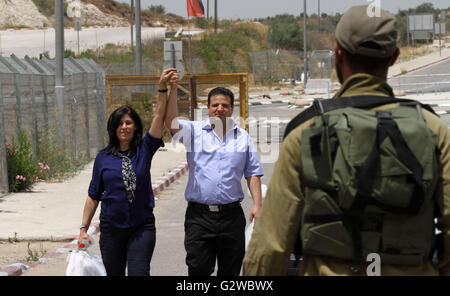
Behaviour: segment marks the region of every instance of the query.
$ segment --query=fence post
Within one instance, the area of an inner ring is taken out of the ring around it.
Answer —
[[[48,99],[48,90],[47,92],[48,84],[47,75],[42,66],[36,62],[27,55],[26,54],[25,59],[25,60],[35,68],[39,73],[41,86],[42,90],[44,109],[44,127],[45,131],[48,131],[49,127],[49,119],[48,117],[50,112],[49,108]]]
[[[16,110],[17,130],[17,139],[20,139],[21,135],[21,132],[23,128],[22,119],[22,102],[19,84],[19,75],[18,73],[14,73],[14,82],[15,88],[16,106]]]
[[[78,132],[78,127],[77,123],[78,113],[77,105],[78,103],[76,98],[75,89],[75,73],[72,73],[71,76],[71,108],[72,128],[71,130],[72,134],[72,157],[77,160],[78,154],[78,140],[77,136]]]
[[[84,71],[83,69],[83,84],[85,85],[84,90],[85,104],[85,125],[86,145],[86,155],[89,159],[90,157],[90,146],[91,148],[90,139],[90,133],[89,112],[89,100],[88,79],[88,74],[85,69]]]
[[[104,130],[103,123],[104,122],[103,118],[104,118],[102,105],[101,98],[101,92],[99,88],[99,75],[101,75],[101,73],[96,72],[96,69],[94,69],[95,73],[95,97],[97,112],[98,116],[97,117],[97,123],[98,141],[98,145],[100,145],[96,148],[103,148],[104,144],[104,138],[103,134]]]
[[[89,117],[89,94],[88,77],[88,73],[85,68],[81,66],[79,62],[75,59],[71,57],[70,56],[70,60],[81,72],[82,70],[82,82],[84,86],[84,101],[85,105],[84,118],[85,125],[86,149],[86,157],[90,158],[90,138],[89,134],[90,130]]]
[[[9,192],[8,179],[7,158],[6,145],[5,147],[6,141],[6,134],[5,127],[4,112],[3,89],[2,83],[0,78],[0,168],[2,179],[1,177],[0,190],[2,192]]]
[[[37,159],[37,144],[38,146],[37,139],[38,130],[37,123],[36,108],[37,106],[36,101],[34,75],[30,73],[29,80],[29,81],[31,89],[31,104],[32,128],[31,133],[32,139],[33,155],[34,159]]]
[[[106,93],[105,88],[105,84],[106,78],[104,70],[96,63],[92,59],[88,59],[84,58],[85,63],[91,68],[93,69],[96,74],[97,81],[96,90],[98,101],[98,105],[100,117],[99,116],[100,124],[101,140],[102,146],[106,146],[106,141],[107,133],[106,129],[107,115],[107,107],[105,97]]]
[[[105,145],[105,138],[104,134],[106,129],[104,125],[105,125],[106,121],[105,116],[106,109],[104,106],[104,100],[102,100],[103,89],[101,87],[102,82],[103,78],[102,72],[100,71],[99,66],[89,59],[83,59],[84,65],[89,69],[91,69],[95,76],[95,90],[94,90],[96,106],[96,111],[98,115],[97,117],[97,128],[98,144],[97,148],[103,148]]]
[[[82,76],[84,88],[83,87],[84,93],[84,103],[86,104],[84,110],[84,123],[86,142],[86,157],[90,158],[91,156],[91,146],[89,134],[89,94],[88,75],[89,75],[85,68],[81,66],[81,64],[75,59],[71,57],[72,58],[69,58],[76,67],[81,71],[83,76]]]

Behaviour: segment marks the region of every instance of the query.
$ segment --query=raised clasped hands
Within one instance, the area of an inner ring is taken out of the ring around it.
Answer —
[[[167,84],[170,84],[171,87],[175,87],[178,83],[179,76],[178,74],[178,70],[175,68],[167,68],[169,69],[165,69],[161,75],[159,85],[160,89],[165,89],[167,88]]]

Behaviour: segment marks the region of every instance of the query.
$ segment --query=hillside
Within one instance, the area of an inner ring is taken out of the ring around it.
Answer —
[[[0,0],[0,28],[42,28],[54,26],[54,0]],[[81,0],[81,22],[83,26],[111,26],[116,27],[129,26],[131,13],[130,5],[110,0]],[[143,8],[141,16],[143,26],[154,27],[159,27],[163,26],[171,29],[185,23],[185,19],[181,17],[171,14],[161,14],[144,9]],[[69,26],[73,25],[73,19],[68,17],[66,11],[68,6],[73,0],[64,0],[65,16],[65,26]]]
[[[45,16],[41,14],[32,0],[0,0],[0,28],[11,28],[34,27],[32,28],[38,27],[38,28],[46,26],[48,24],[48,20]]]

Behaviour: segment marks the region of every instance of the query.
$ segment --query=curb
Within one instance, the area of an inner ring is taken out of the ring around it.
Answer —
[[[289,103],[289,100],[274,100],[272,101],[266,101],[252,102],[248,102],[248,106],[264,105],[275,104]],[[207,109],[207,106],[205,105],[201,105],[197,108],[200,109]],[[240,106],[240,103],[235,101],[234,106]]]
[[[29,269],[44,263],[48,262],[49,259],[59,256],[66,253],[70,249],[76,248],[78,235],[69,235],[68,238],[73,239],[70,243],[60,248],[53,252],[47,254],[40,258],[39,261],[26,264],[22,262],[11,264],[1,269],[0,270],[0,276],[20,276]],[[159,199],[155,196],[158,194],[166,188],[172,183],[183,175],[188,171],[188,165],[186,161],[183,161],[173,169],[165,176],[156,180],[152,185],[153,192],[156,200]],[[90,235],[93,235],[100,232],[100,221],[93,221],[90,226],[87,233]]]
[[[74,240],[68,244],[60,248],[53,252],[46,254],[38,259],[40,260],[36,262],[31,262],[26,264],[22,262],[11,264],[0,270],[0,276],[20,276],[26,271],[38,265],[46,263],[51,259],[61,255],[67,253],[69,249],[73,249],[77,247],[76,235],[70,235],[69,238],[73,238]],[[88,232],[89,235],[94,235],[100,231],[100,222],[96,221],[91,223]]]
[[[176,180],[178,179],[188,171],[188,165],[186,161],[183,161],[168,173],[167,176],[161,177],[155,180],[152,184],[153,193],[155,197],[155,199],[157,199],[156,195],[157,195],[166,188],[172,183]]]
[[[289,100],[273,100],[275,101],[270,101],[254,102],[249,102],[248,106],[249,105],[261,105],[276,104],[285,103],[289,103]]]
[[[407,71],[405,74],[401,73],[396,74],[389,77],[388,76],[388,80],[390,78],[401,76],[414,71],[419,70],[426,67],[439,63],[448,59],[450,59],[450,56],[449,56],[433,62],[428,64],[424,65],[408,70]]]
[[[288,108],[291,109],[305,109],[311,106],[312,105],[289,105]],[[450,107],[450,104],[428,104],[429,106],[433,108],[437,108]],[[439,115],[441,115],[450,114],[450,110],[438,110],[435,112]]]

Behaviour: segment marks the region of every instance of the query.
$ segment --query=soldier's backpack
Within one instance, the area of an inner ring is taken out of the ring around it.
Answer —
[[[314,117],[312,125],[304,130],[301,137],[302,153],[303,181],[305,185],[305,205],[302,218],[301,235],[302,253],[307,254],[334,257],[352,261],[356,274],[369,253],[378,253],[381,258],[381,263],[396,264],[419,264],[430,258],[434,245],[434,195],[438,174],[435,136],[426,125],[422,116],[422,108],[435,112],[427,105],[411,100],[374,96],[362,96],[324,100],[315,100],[312,106],[293,119],[286,128],[285,137],[300,124]],[[366,110],[371,108],[390,103],[399,103],[395,108],[387,110]]]

